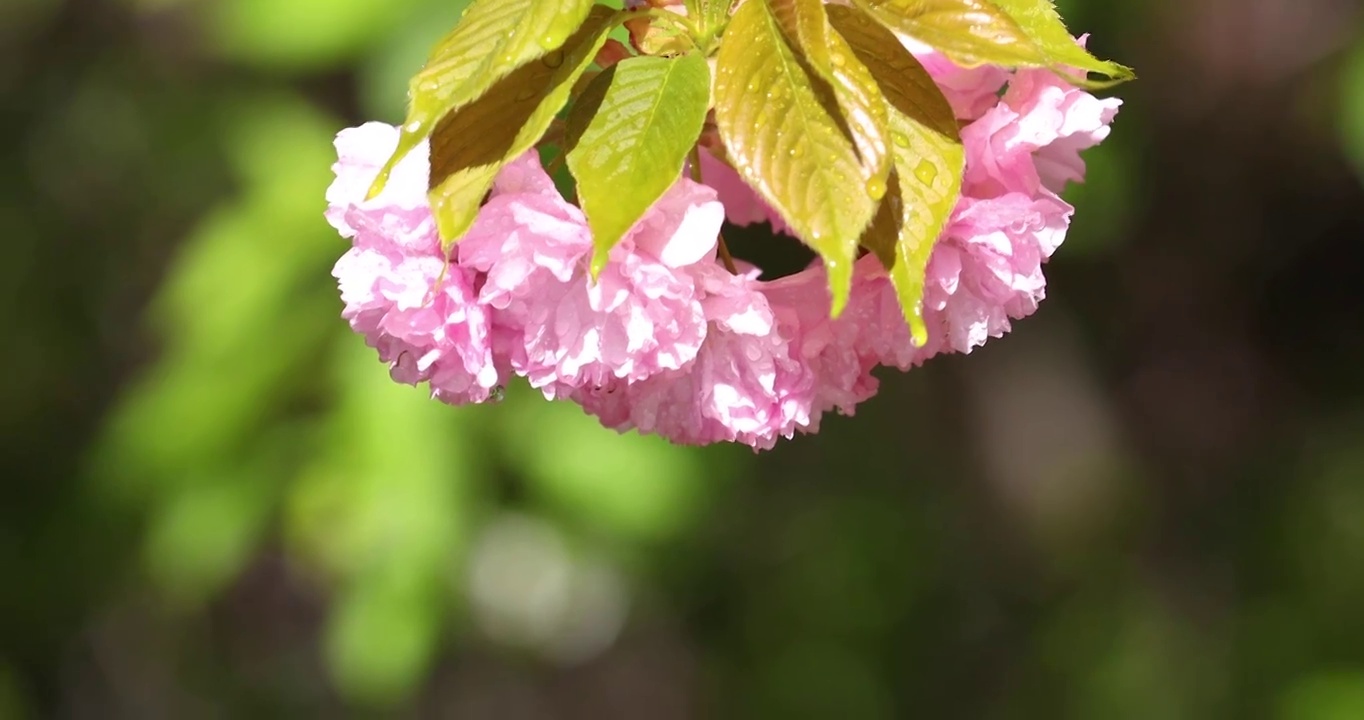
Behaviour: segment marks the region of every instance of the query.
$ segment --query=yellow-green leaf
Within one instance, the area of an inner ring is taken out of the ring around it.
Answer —
[[[1047,61],[1026,34],[1008,14],[987,0],[853,0],[854,4],[872,18],[892,31],[913,37],[935,48],[963,66],[993,64],[1012,67],[1048,65]]]
[[[716,123],[731,163],[750,186],[781,214],[797,235],[822,256],[829,274],[833,314],[838,315],[847,300],[859,238],[872,217],[876,204],[866,192],[862,164],[850,140],[819,98],[812,78],[788,45],[767,0],[748,0],[734,13],[718,53],[714,95]]]
[[[710,73],[706,59],[697,52],[673,58],[640,56],[623,60],[599,75],[576,103],[570,116],[567,164],[577,182],[579,199],[593,234],[595,250],[592,269],[594,274],[603,266],[612,247],[679,177],[685,160],[701,131],[709,107]]]
[[[1110,82],[1092,82],[1084,78],[1074,78],[1077,83],[1094,87],[1131,78],[1131,71],[1119,65],[1096,60],[1074,42],[1047,0],[853,0],[854,4],[883,26],[895,32],[913,37],[935,48],[959,64],[968,67],[990,64],[1008,67],[1044,67],[1063,72],[1071,65],[1113,76]]]
[[[870,71],[857,57],[844,39],[830,26],[823,0],[771,0],[772,9],[789,43],[806,61],[820,79],[827,83],[836,101],[862,162],[863,168],[863,185],[872,200],[880,200],[884,194],[889,170],[887,115],[884,99]]]
[[[425,66],[409,83],[410,105],[397,148],[370,188],[372,196],[381,192],[391,168],[431,133],[436,124],[448,113],[477,99],[517,68],[559,49],[588,16],[594,0],[479,0],[468,8],[455,28],[435,46]]]
[[[854,10],[831,5],[828,12],[832,25],[843,35],[861,60],[870,68],[887,100],[892,140],[891,147],[894,169],[888,182],[886,196],[861,243],[878,256],[888,270],[916,344],[923,344],[927,337],[922,308],[925,273],[934,246],[959,198],[965,159],[965,155],[951,106],[925,69],[888,30],[868,22]]]
[[[449,244],[465,232],[475,219],[480,205],[501,166],[529,150],[542,138],[555,116],[567,102],[572,87],[589,65],[622,15],[600,6],[594,7],[587,21],[570,36],[562,48],[513,71],[473,102],[445,115],[431,134],[429,196],[442,240]]]
[[[1051,0],[991,0],[999,7],[1009,14],[1028,36],[1054,63],[1104,75],[1112,80],[1094,82],[1083,79],[1086,85],[1097,86],[1110,85],[1132,79],[1136,76],[1131,69],[1115,62],[1100,60],[1079,45],[1066,27]]]

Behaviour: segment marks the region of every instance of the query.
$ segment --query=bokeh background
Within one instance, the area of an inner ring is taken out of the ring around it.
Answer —
[[[0,4],[0,289],[5,320],[0,389],[0,718],[434,717],[521,720],[596,718],[1057,718],[1357,720],[1364,717],[1364,41],[1359,6],[1349,0],[1071,0],[1061,5],[1073,28],[1093,33],[1090,46],[1139,69],[1109,142],[1090,154],[1090,183],[1070,193],[1079,215],[1054,263],[1043,311],[985,349],[896,375],[852,418],[827,418],[824,431],[758,455],[741,448],[687,449],[602,429],[571,405],[548,404],[519,386],[497,407],[447,408],[395,383],[341,319],[330,267],[347,245],[321,220],[335,131],[366,119],[400,120],[406,79],[466,4],[456,0],[3,0]]]

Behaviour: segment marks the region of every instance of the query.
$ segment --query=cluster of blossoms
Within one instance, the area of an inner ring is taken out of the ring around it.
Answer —
[[[513,375],[524,377],[550,399],[572,399],[611,428],[658,434],[686,445],[730,441],[770,449],[778,438],[817,430],[822,413],[832,409],[848,414],[877,391],[876,366],[907,369],[943,352],[968,352],[1035,310],[1046,289],[1041,266],[1064,239],[1073,208],[1058,196],[1066,182],[1084,178],[1080,152],[1104,139],[1121,101],[1096,98],[1047,70],[1007,71],[996,67],[961,68],[924,46],[905,41],[943,90],[960,121],[967,158],[962,195],[930,259],[922,305],[929,337],[923,346],[913,344],[895,293],[877,258],[869,254],[859,259],[845,312],[831,320],[825,271],[819,261],[795,275],[765,281],[759,269],[740,262],[736,274],[716,259],[721,223],[770,222],[777,233],[786,226],[727,166],[703,151],[699,183],[681,177],[612,251],[596,281],[589,277],[593,240],[581,209],[563,198],[533,151],[504,167],[474,226],[449,253],[443,253],[427,198],[427,150],[421,146],[397,165],[383,193],[367,202],[365,192],[398,141],[398,129],[374,122],[338,134],[336,179],[327,192],[328,220],[354,244],[334,267],[349,324],[375,348],[398,382],[429,385],[435,398],[454,404],[482,402],[496,396]]]

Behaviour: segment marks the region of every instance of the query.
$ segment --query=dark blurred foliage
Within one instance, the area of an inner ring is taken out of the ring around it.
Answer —
[[[397,717],[518,718],[1364,718],[1364,45],[1359,8],[1347,0],[1070,0],[1061,9],[1098,52],[1138,68],[1110,141],[1090,154],[1090,182],[1071,193],[1078,219],[1050,269],[1050,298],[1007,339],[884,381],[883,393],[858,413],[759,456],[728,446],[697,451],[600,429],[590,418],[517,389],[500,406],[449,409],[395,384],[342,321],[329,267],[345,247],[320,218],[335,130],[369,118],[400,119],[405,79],[464,4],[445,0],[6,0],[0,7],[0,222],[8,236],[0,274],[9,323],[0,384],[0,455],[7,480],[0,509],[0,718]]]

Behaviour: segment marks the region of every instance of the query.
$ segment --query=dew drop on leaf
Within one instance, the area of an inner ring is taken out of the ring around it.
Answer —
[[[565,56],[562,50],[555,50],[545,55],[542,59],[544,65],[551,68],[558,68],[564,63]]]
[[[937,176],[938,170],[931,161],[926,159],[919,162],[914,171],[915,176],[924,184],[931,184]]]
[[[885,194],[887,189],[884,181],[878,178],[872,178],[867,181],[865,188],[868,195],[874,200],[880,200]]]
[[[541,47],[548,49],[560,47],[566,39],[565,35],[558,33],[547,33],[539,39]]]
[[[892,136],[893,142],[898,146],[903,148],[909,146],[909,139],[907,135],[901,132],[894,132]]]

